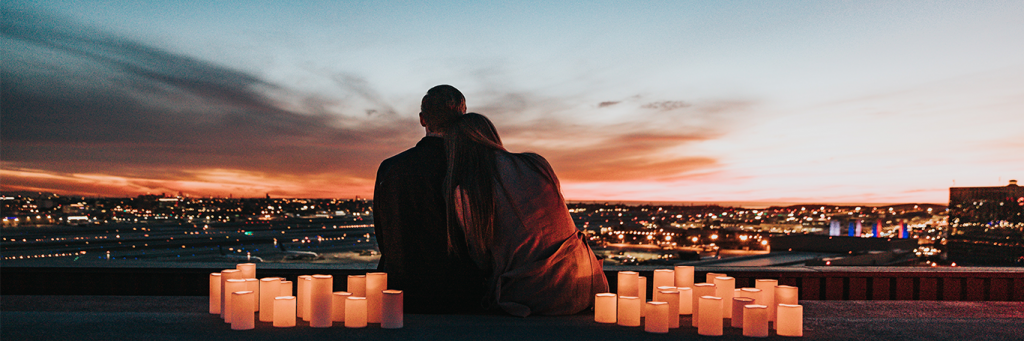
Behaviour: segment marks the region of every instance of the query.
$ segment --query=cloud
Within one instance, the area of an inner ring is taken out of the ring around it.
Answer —
[[[598,105],[599,108],[601,108],[613,106],[621,102],[622,101],[603,101],[605,102],[600,102]]]
[[[656,109],[666,111],[674,110],[689,107],[691,106],[691,104],[683,101],[663,101],[659,102],[646,103],[640,107],[642,108],[647,109]]]

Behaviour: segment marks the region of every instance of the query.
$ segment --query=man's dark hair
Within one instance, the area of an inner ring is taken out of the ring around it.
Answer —
[[[426,94],[422,99],[420,116],[429,130],[435,132],[442,133],[447,130],[451,123],[457,118],[466,113],[466,104],[464,95],[455,87],[448,85],[438,85],[428,90]]]

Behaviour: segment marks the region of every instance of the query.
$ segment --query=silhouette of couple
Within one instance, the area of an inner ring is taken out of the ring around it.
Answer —
[[[466,313],[500,309],[514,316],[575,314],[592,305],[595,293],[608,292],[608,285],[600,264],[573,222],[560,191],[558,180],[547,161],[535,153],[509,153],[504,148],[493,124],[483,115],[466,112],[465,98],[460,91],[450,85],[439,85],[428,90],[421,103],[420,122],[427,134],[414,147],[382,162],[377,173],[374,194],[374,217],[376,238],[381,252],[379,269],[389,274],[389,287],[404,290],[406,311],[416,313]]]

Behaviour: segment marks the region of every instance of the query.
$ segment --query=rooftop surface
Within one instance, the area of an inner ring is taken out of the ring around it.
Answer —
[[[572,316],[518,318],[502,315],[430,315],[406,314],[404,329],[387,330],[373,324],[364,329],[349,329],[339,326],[321,329],[313,328],[300,320],[295,328],[273,328],[270,323],[257,322],[255,330],[234,331],[217,316],[209,314],[207,296],[26,296],[0,295],[0,336],[5,340],[258,340],[458,340],[756,340],[742,336],[742,330],[726,327],[722,337],[700,337],[695,328],[689,327],[689,317],[683,315],[680,329],[673,329],[667,334],[648,334],[640,328],[595,323],[591,311]],[[1021,340],[1024,336],[1024,302],[859,301],[800,301],[804,308],[804,336],[800,338],[779,337],[772,333],[768,340]]]

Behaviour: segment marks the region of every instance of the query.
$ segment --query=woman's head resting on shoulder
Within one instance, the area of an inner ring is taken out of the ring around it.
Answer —
[[[502,143],[496,129],[490,120],[481,114],[475,113],[468,113],[455,120],[450,128],[446,137],[457,144],[469,143],[473,143],[494,149],[504,150]]]

